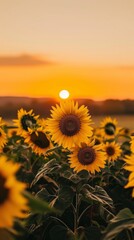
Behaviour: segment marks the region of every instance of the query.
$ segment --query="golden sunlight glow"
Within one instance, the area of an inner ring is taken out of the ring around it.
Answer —
[[[68,91],[66,90],[61,90],[59,93],[60,98],[65,99],[67,99],[69,96],[70,95]]]

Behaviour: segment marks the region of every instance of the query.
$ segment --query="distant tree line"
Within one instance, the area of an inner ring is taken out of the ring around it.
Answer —
[[[88,107],[90,111],[93,115],[118,115],[116,114],[122,115],[127,114],[125,115],[130,115],[134,114],[134,100],[117,100],[110,99],[106,100],[97,102],[90,100],[86,100],[85,103]]]
[[[31,98],[28,102],[26,99],[19,101],[20,100],[19,96],[17,101],[13,101],[13,100],[8,101],[8,99],[2,103],[2,97],[0,97],[0,116],[1,116],[6,119],[10,119],[17,118],[17,111],[21,108],[22,108],[28,111],[32,109],[35,114],[40,115],[40,117],[46,117],[50,116],[50,111],[51,107],[55,105],[57,102],[53,99],[43,99]],[[110,99],[102,101],[94,101],[90,99],[74,99],[79,102],[79,106],[83,104],[88,107],[89,111],[91,115],[125,115],[130,115],[134,114],[134,100],[124,99],[126,100],[116,100]]]

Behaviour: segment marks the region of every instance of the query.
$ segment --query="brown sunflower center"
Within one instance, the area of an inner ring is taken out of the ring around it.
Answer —
[[[116,150],[112,147],[111,146],[107,147],[106,151],[108,155],[109,156],[110,156],[114,155],[115,151]]]
[[[27,114],[23,116],[21,120],[21,122],[22,126],[25,131],[28,131],[28,127],[31,128],[33,124],[34,126],[36,123],[36,119],[32,116],[28,114]]]
[[[0,204],[3,204],[6,200],[8,197],[9,193],[9,189],[5,187],[5,185],[6,179],[4,177],[0,175]]]
[[[116,128],[114,124],[112,123],[107,123],[105,126],[105,131],[107,135],[114,135]]]
[[[47,137],[46,134],[40,131],[38,132],[38,136],[34,131],[31,135],[31,140],[34,144],[43,149],[49,147],[50,143],[50,142]]]
[[[72,136],[78,133],[80,129],[81,126],[80,119],[76,116],[72,114],[68,115],[65,115],[60,121],[60,122],[59,126],[62,133],[67,136]]]
[[[83,165],[87,165],[92,163],[92,161],[93,163],[96,157],[96,154],[94,149],[88,146],[84,148],[81,148],[78,153],[78,158],[79,162]]]

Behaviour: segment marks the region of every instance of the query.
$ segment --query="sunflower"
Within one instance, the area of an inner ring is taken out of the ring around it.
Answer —
[[[107,142],[104,144],[103,145],[103,149],[106,153],[107,160],[109,161],[113,161],[117,160],[117,159],[121,154],[122,150],[120,148],[119,144],[114,142],[114,141],[112,142]]]
[[[17,133],[17,129],[15,128],[8,128],[7,134],[8,138],[16,136]]]
[[[3,148],[4,146],[7,142],[7,135],[1,127],[0,128],[0,148]]]
[[[5,125],[6,125],[6,123],[2,118],[1,116],[0,118],[0,127],[1,127]]]
[[[39,128],[35,130],[29,129],[27,133],[24,136],[25,140],[24,140],[32,149],[35,153],[40,154],[45,154],[48,150],[52,148],[53,146],[50,140],[50,137],[42,127]]]
[[[0,228],[11,227],[13,226],[14,218],[18,217],[22,218],[26,216],[26,212],[23,212],[28,210],[27,201],[22,195],[22,193],[25,188],[25,184],[24,184],[20,182],[16,179],[15,175],[19,168],[19,164],[14,164],[10,161],[7,161],[7,159],[5,156],[1,156],[0,159]]]
[[[131,150],[134,154],[134,136],[132,136],[131,139],[130,144],[131,142]]]
[[[93,140],[94,141],[90,141],[87,143],[81,143],[80,146],[76,145],[76,146],[72,148],[72,152],[69,156],[69,159],[70,167],[74,169],[74,171],[78,172],[82,170],[86,170],[92,173],[95,173],[95,171],[99,172],[101,168],[104,168],[106,159],[105,153],[100,149],[102,149],[102,145],[95,145],[95,141]]]
[[[132,196],[133,198],[134,196],[134,154],[130,156],[125,156],[124,161],[126,162],[126,166],[125,164],[124,169],[125,169],[130,172],[130,174],[128,178],[128,182],[125,186],[125,188],[133,187]]]
[[[83,105],[79,107],[77,102],[75,103],[71,100],[68,100],[61,102],[59,106],[57,103],[56,107],[52,107],[51,114],[51,118],[49,118],[47,122],[48,126],[48,131],[49,131],[53,141],[61,146],[61,145],[65,148],[70,148],[74,146],[75,144],[79,145],[81,142],[85,142],[88,141],[88,136],[89,138],[92,134],[91,120],[91,116],[90,116],[87,108]]]
[[[117,124],[118,124],[117,120],[114,118],[113,120],[111,117],[107,117],[100,123],[102,131],[102,136],[103,134],[104,138],[108,139],[113,138],[115,137],[119,130],[119,128],[117,128]]]
[[[125,137],[129,137],[131,134],[131,130],[129,128],[125,127],[123,128],[121,128],[119,132],[121,136],[122,135]]]
[[[33,110],[31,110],[28,112],[25,110],[21,108],[18,112],[18,119],[14,119],[13,122],[14,120],[14,125],[18,127],[17,134],[22,135],[20,136],[24,136],[25,132],[29,131],[28,130],[28,128],[32,129],[35,128],[36,124],[37,126],[37,121],[39,116],[35,116],[35,113],[34,115]]]
[[[131,145],[130,141],[124,141],[121,145],[122,153],[125,155],[131,155],[132,153],[131,149]]]
[[[97,127],[93,129],[93,137],[95,140],[95,144],[101,144],[103,141],[102,132],[101,134],[101,129]]]

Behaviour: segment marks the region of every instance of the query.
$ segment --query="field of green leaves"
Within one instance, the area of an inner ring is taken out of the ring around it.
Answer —
[[[64,100],[52,107],[49,118],[42,118],[31,110],[19,109],[16,118],[6,122],[0,115],[0,240],[90,240],[134,240],[134,123],[134,116],[102,116],[92,117],[89,112],[87,107],[71,100]]]

